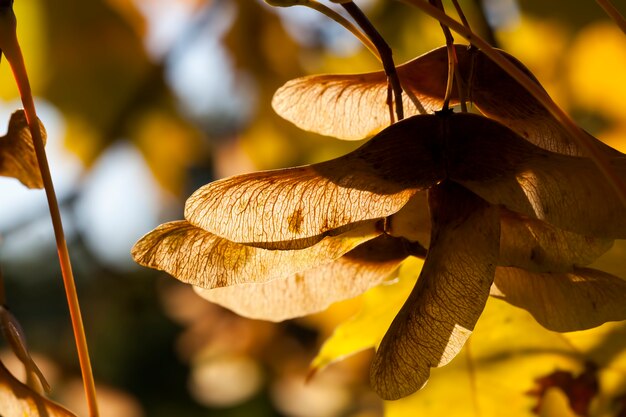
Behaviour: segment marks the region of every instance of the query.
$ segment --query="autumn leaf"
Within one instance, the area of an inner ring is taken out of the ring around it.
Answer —
[[[47,399],[19,381],[6,369],[4,365],[0,362],[0,408],[3,417],[75,417],[74,414],[57,404]]]
[[[43,181],[39,169],[30,131],[27,123],[25,114],[23,110],[18,110],[12,114],[9,122],[8,131],[5,136],[0,137],[0,175],[10,177],[16,178],[28,188],[43,188]],[[44,142],[46,138],[46,134],[44,126],[39,121],[39,124]]]

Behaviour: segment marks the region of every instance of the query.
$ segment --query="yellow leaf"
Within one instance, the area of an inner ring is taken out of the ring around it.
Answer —
[[[580,359],[570,343],[560,335],[544,329],[527,313],[498,300],[490,298],[470,340],[462,352],[447,366],[433,370],[428,384],[420,391],[409,397],[385,403],[385,417],[441,416],[468,417],[537,417],[532,410],[538,403],[538,399],[528,394],[535,386],[535,379],[549,374],[558,369],[579,373],[583,368]]]
[[[75,417],[74,414],[57,404],[47,399],[20,382],[6,369],[4,365],[0,362],[0,410],[2,417]]]
[[[196,289],[203,298],[223,306],[245,317],[275,321],[279,321],[314,313],[324,310],[332,303],[354,297],[379,284],[393,272],[405,258],[411,254],[410,247],[405,241],[387,236],[381,236],[362,244],[335,261],[283,278],[264,283],[243,284],[210,290]]]
[[[8,131],[5,136],[0,137],[0,175],[16,178],[28,188],[43,188],[43,183],[39,169],[31,135],[26,119],[25,114],[23,110],[18,110],[12,114],[9,122]],[[46,138],[46,131],[40,121],[39,124],[44,142]]]
[[[381,234],[374,222],[367,222],[343,234],[326,237],[313,246],[297,250],[271,250],[234,243],[214,235],[185,221],[176,221],[162,225],[142,238],[132,249],[133,259],[142,265],[166,271],[181,281],[205,288],[214,288],[246,283],[260,283],[300,273],[318,265],[323,265],[340,257],[357,246]]]
[[[366,349],[372,348],[378,345],[415,284],[417,276],[423,264],[422,260],[415,258],[408,258],[400,268],[397,279],[386,282],[369,290],[363,294],[363,305],[361,310],[352,318],[338,326],[330,338],[325,341],[320,351],[313,361],[311,367],[314,372],[320,370],[333,363]]]
[[[383,399],[397,399],[415,392],[423,386],[428,379],[431,367],[443,366],[455,357],[471,333],[485,305],[494,276],[498,255],[498,245],[500,230],[498,209],[456,184],[445,182],[431,190],[430,203],[433,221],[432,243],[416,285],[383,339],[372,364],[371,381],[373,387]]]

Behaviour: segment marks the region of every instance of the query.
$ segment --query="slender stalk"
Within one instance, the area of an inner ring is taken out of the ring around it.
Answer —
[[[477,17],[479,21],[479,25],[482,30],[482,36],[488,43],[494,47],[500,47],[493,29],[488,21],[486,14],[485,6],[483,0],[475,0],[473,1],[478,12]],[[469,28],[469,26],[465,25],[466,26]]]
[[[332,9],[323,4],[313,0],[308,2],[304,5],[313,9],[325,15],[341,25],[349,31],[357,38],[380,62],[381,58],[377,48],[368,37],[344,17]]]
[[[449,28],[441,22],[440,23],[446,41],[446,45],[448,66],[447,80],[442,109],[445,111],[449,109],[449,104],[452,93],[454,82],[455,69],[458,61],[456,57],[456,52],[454,48],[454,39]],[[429,3],[440,10],[444,11],[441,0],[430,0]]]
[[[6,295],[5,290],[4,279],[2,269],[0,266],[0,306],[6,306]]]
[[[56,195],[49,168],[29,81],[22,54],[16,35],[16,19],[12,9],[1,11],[0,30],[0,45],[9,62],[18,87],[29,127],[33,139],[34,147],[43,181],[51,217],[59,259],[78,355],[87,401],[90,417],[97,417],[98,413],[95,386],[81,314],[67,246],[66,242]]]
[[[470,30],[470,26],[468,21],[464,13],[463,12],[461,7],[457,0],[452,0],[454,6],[457,13],[458,14],[462,24]]]
[[[626,34],[626,20],[620,13],[617,9],[611,2],[610,0],[596,0],[599,6],[603,8],[603,9],[614,21],[622,31]]]
[[[392,55],[392,51],[388,44],[357,5],[351,1],[341,4],[344,8],[352,17],[374,44],[379,52],[385,72],[387,75],[393,93],[396,109],[397,120],[403,120],[404,114],[402,96],[402,87],[398,76],[396,70]]]
[[[368,37],[343,16],[327,6],[315,0],[265,0],[269,5],[276,7],[282,7],[303,6],[308,7],[321,13],[342,26],[349,31],[360,40],[363,45],[380,61],[380,56],[377,49]]]
[[[616,175],[604,153],[599,149],[594,144],[580,127],[576,125],[570,117],[553,101],[545,91],[511,62],[505,58],[495,49],[484,40],[458,22],[424,0],[401,0],[407,3],[417,7],[427,14],[445,24],[479,49],[526,89],[534,98],[538,100],[561,125],[566,131],[585,152],[595,164],[614,190],[624,207],[626,207],[626,184]]]
[[[454,38],[449,28],[445,24],[440,23],[446,41],[446,45],[448,66],[447,81],[442,110],[449,110],[449,104],[452,94],[454,83],[456,81],[459,98],[462,112],[467,112],[467,107],[463,82],[458,66],[458,59],[454,43]],[[430,4],[445,12],[443,4],[441,0],[430,0]],[[455,7],[457,7],[457,12],[464,17],[464,15],[456,2],[455,3]],[[464,26],[469,27],[466,20],[464,20]]]

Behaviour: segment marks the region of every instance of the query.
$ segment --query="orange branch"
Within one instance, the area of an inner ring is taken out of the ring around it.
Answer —
[[[43,181],[53,227],[59,259],[78,355],[87,401],[90,417],[99,417],[94,381],[76,288],[73,276],[69,254],[64,234],[58,203],[51,176],[28,77],[23,58],[16,34],[16,19],[11,7],[1,7],[0,12],[0,45],[9,62],[20,93],[30,131],[33,139],[34,147]]]

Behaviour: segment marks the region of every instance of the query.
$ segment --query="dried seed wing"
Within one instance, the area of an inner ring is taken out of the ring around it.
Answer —
[[[317,75],[298,78],[290,81],[277,90],[272,101],[272,105],[276,113],[302,129],[346,140],[359,140],[373,135],[390,124],[389,107],[387,103],[387,78],[383,71],[359,74],[339,74]],[[431,113],[441,109],[446,84],[447,64],[446,48],[440,48],[397,67],[397,72],[405,92],[403,99],[405,117],[418,114]]]
[[[405,258],[419,248],[402,239],[398,239],[383,235],[360,245],[337,260],[284,278],[258,284],[245,284],[208,290],[196,288],[199,295],[208,300],[223,306],[245,317],[273,321],[280,321],[323,311],[332,303],[357,296],[374,286],[379,284],[393,272]]]
[[[562,229],[586,236],[611,239],[626,239],[626,210],[613,188],[606,182],[604,177],[591,160],[586,158],[561,155],[544,151],[537,152],[517,168],[518,172],[515,176],[505,176],[488,181],[458,181],[491,203],[502,205],[511,210],[544,221]],[[616,158],[611,161],[615,173],[621,178],[626,178],[626,158]]]
[[[516,132],[526,140],[544,149],[554,152],[574,156],[587,156],[587,154],[538,100],[533,97],[526,89],[503,70],[481,51],[473,50],[457,50],[463,74],[472,75],[468,82],[472,100],[483,114],[502,123]],[[532,74],[520,61],[503,51],[499,51],[502,55],[530,77],[539,86],[539,82]],[[619,152],[588,134],[590,140],[612,157],[621,156]]]
[[[77,416],[61,406],[47,399],[19,381],[8,371],[4,365],[0,362],[0,409],[3,417],[75,417]]]
[[[184,282],[205,288],[214,288],[254,282],[258,283],[291,276],[316,266],[332,262],[357,246],[381,234],[374,222],[365,223],[359,227],[337,236],[328,237],[308,248],[297,250],[271,250],[234,243],[212,234],[185,221],[176,221],[161,225],[138,241],[132,249],[133,259],[141,265],[165,271]]]
[[[186,202],[185,216],[191,223],[234,242],[255,243],[280,242],[317,236],[351,223],[388,216],[400,210],[417,191],[427,189],[441,180],[445,174],[439,160],[432,156],[441,135],[441,125],[437,117],[430,115],[411,118],[389,127],[360,148],[342,157],[314,165],[271,171],[259,172],[228,178],[211,183],[197,190]]]
[[[529,311],[540,324],[551,331],[565,332],[583,330],[598,326],[608,321],[626,320],[626,281],[605,272],[587,268],[576,269],[571,272],[559,273],[535,273],[512,267],[498,267],[491,295],[504,300],[511,304]]]
[[[501,229],[499,266],[512,266],[525,269],[532,272],[569,272],[578,267],[582,267],[591,263],[612,247],[613,240],[609,239],[589,237],[560,229],[540,220],[530,218],[501,208]]]
[[[498,209],[454,183],[445,182],[431,191],[431,210],[433,218],[433,235],[430,248],[417,284],[383,339],[372,364],[371,383],[379,395],[385,399],[398,399],[420,389],[428,379],[431,367],[444,366],[458,353],[471,333],[485,305],[493,279],[498,256],[499,224]]]

